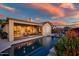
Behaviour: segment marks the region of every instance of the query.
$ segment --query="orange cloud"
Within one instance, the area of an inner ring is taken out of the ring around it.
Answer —
[[[51,24],[56,25],[63,25],[64,26],[68,24],[69,23],[67,23],[63,21],[60,21],[56,20],[51,22],[53,23]]]
[[[72,25],[74,26],[78,26],[79,28],[79,22],[73,22]]]
[[[65,8],[72,9],[70,10],[75,10],[75,7],[73,3],[62,3],[60,6],[60,7]]]
[[[79,22],[75,22],[72,24],[76,25],[79,25]]]
[[[11,12],[15,12],[17,11],[13,8],[8,6],[3,5],[5,4],[0,4],[0,8],[2,8]]]
[[[14,13],[18,16],[19,16],[23,15],[18,11],[15,10],[17,9],[7,6],[3,5],[5,4],[0,4],[0,8],[2,8],[9,11]]]
[[[53,14],[60,17],[64,17],[65,15],[63,11],[59,8],[54,6],[51,4],[46,4],[48,3],[42,4],[44,3],[39,4],[33,3],[34,4],[30,4],[28,5],[32,8],[39,9],[40,10],[50,12],[48,13]]]
[[[72,16],[74,18],[79,18],[79,11],[75,12]]]
[[[66,17],[70,18],[79,18],[79,11],[74,11],[70,13],[71,14]]]

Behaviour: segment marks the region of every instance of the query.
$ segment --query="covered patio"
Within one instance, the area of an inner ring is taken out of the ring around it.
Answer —
[[[42,24],[37,23],[29,21],[22,20],[11,18],[7,18],[7,22],[5,26],[3,27],[3,31],[8,33],[8,37],[10,42],[12,42],[16,40],[22,39],[30,36],[41,35],[42,35]]]
[[[22,24],[14,23],[14,30],[13,28],[14,32],[14,40],[22,39],[28,37],[34,36],[37,35],[41,35],[41,26],[33,25]]]

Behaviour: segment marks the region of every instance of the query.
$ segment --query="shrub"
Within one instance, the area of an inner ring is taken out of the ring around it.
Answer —
[[[62,39],[61,37],[55,47],[57,55],[60,56],[74,56],[79,55],[79,37],[76,37],[75,40],[73,40],[70,38],[66,37],[62,37]]]

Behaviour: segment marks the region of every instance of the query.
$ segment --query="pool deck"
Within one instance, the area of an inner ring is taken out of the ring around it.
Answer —
[[[52,47],[49,52],[48,56],[56,56],[56,51],[54,47]]]
[[[11,42],[7,41],[9,40],[4,39],[0,39],[0,52],[1,52],[11,47]]]
[[[14,42],[10,42],[6,39],[0,39],[0,53],[5,50],[11,47],[11,45],[23,42],[30,40],[32,40],[44,37],[46,36],[38,35],[33,35],[35,36],[30,36],[25,38],[25,39],[13,41]]]

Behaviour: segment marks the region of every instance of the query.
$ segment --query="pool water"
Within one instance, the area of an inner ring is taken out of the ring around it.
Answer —
[[[10,50],[9,52],[9,54],[13,53],[14,56],[47,56],[51,48],[55,46],[58,40],[58,38],[57,37],[44,37],[44,38],[36,39],[36,41],[34,41],[35,42],[29,45],[25,45],[23,47],[20,48],[16,48],[17,43],[16,45],[13,45],[13,47],[10,48],[9,50]],[[22,43],[19,43],[22,44]],[[12,49],[12,52],[11,49]],[[13,49],[12,48],[13,48]],[[14,51],[13,51],[14,50]]]
[[[25,46],[19,49],[16,49],[15,47],[14,55],[19,56],[17,55],[22,56],[29,55],[34,51],[40,47],[41,47],[41,44],[37,43],[35,43],[29,46]]]

